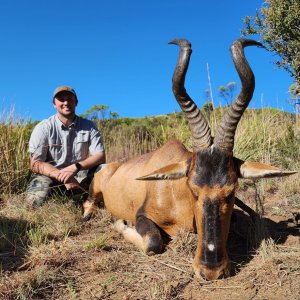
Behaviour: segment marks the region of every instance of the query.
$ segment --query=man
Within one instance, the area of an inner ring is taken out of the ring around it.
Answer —
[[[101,136],[95,124],[88,120],[80,117],[75,114],[75,109],[78,103],[77,95],[73,88],[66,86],[61,86],[55,89],[53,96],[53,105],[57,113],[49,118],[42,121],[35,127],[31,135],[29,143],[29,150],[31,157],[30,165],[31,169],[35,174],[27,189],[26,201],[34,207],[41,206],[46,200],[53,188],[62,187],[66,190],[85,190],[82,186],[90,183],[94,173],[100,169],[100,165],[105,163],[105,152]]]

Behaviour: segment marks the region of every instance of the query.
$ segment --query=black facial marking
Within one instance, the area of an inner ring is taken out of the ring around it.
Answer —
[[[202,255],[201,260],[203,264],[210,268],[215,268],[219,266],[222,260],[223,256],[220,243],[221,227],[219,212],[220,205],[219,201],[213,201],[205,199],[203,203],[203,222],[202,220],[203,228],[203,240],[204,240],[202,248]]]
[[[217,185],[222,187],[222,186],[231,184],[234,182],[230,177],[228,168],[231,163],[232,157],[228,153],[221,150],[217,148],[212,148],[214,149],[209,148],[198,152],[196,159],[196,175],[193,179],[193,182],[197,185],[201,187],[206,186],[212,187]]]

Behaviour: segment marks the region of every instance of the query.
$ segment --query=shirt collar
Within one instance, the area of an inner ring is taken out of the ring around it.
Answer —
[[[56,120],[61,128],[61,129],[66,130],[70,129],[75,127],[78,122],[78,117],[76,114],[75,117],[73,121],[68,127],[64,125],[64,123],[58,118],[57,113],[55,116]]]

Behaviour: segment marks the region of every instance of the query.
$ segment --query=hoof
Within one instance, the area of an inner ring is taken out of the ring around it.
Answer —
[[[86,200],[83,204],[83,219],[84,221],[88,221],[92,218],[95,217],[97,210],[97,206],[96,206],[94,201],[90,200]]]
[[[93,217],[94,219],[94,214],[90,213],[88,214],[87,215],[83,217],[83,221],[86,222],[90,221]]]

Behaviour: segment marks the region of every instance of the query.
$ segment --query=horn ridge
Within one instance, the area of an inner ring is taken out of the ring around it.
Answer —
[[[176,39],[169,42],[169,44],[175,44],[180,47],[180,51],[178,59],[173,76],[172,81],[172,85],[173,93],[185,116],[187,118],[192,137],[194,151],[209,147],[212,143],[211,131],[209,125],[206,120],[202,113],[198,108],[194,101],[190,97],[186,91],[184,84],[185,84],[185,78],[186,74],[189,64],[190,56],[192,52],[191,43],[185,39]]]
[[[262,46],[262,44],[256,41],[248,39],[239,39],[234,41],[230,49],[234,65],[238,73],[242,85],[241,90],[239,94],[235,99],[227,110],[222,119],[214,140],[214,144],[219,147],[232,151],[234,146],[234,138],[236,129],[239,122],[243,114],[249,103],[252,98],[255,86],[255,78],[253,73],[248,63],[244,53],[244,48],[248,46]]]

